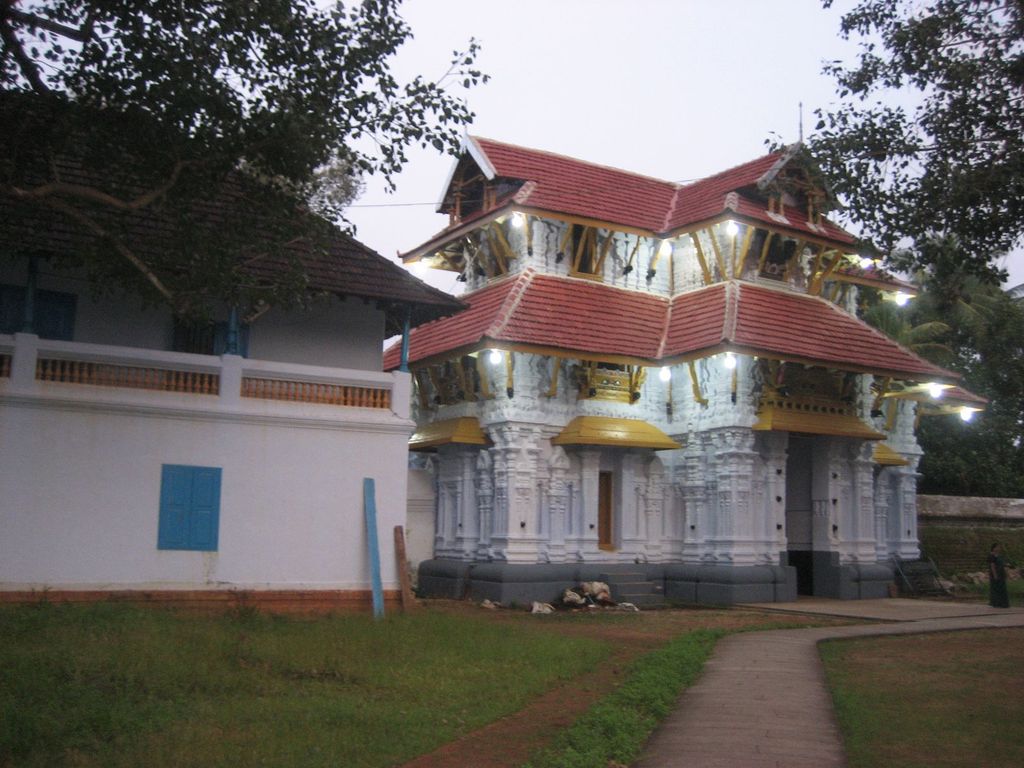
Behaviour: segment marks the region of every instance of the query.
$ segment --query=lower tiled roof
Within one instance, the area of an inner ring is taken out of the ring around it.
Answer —
[[[912,379],[956,379],[957,375],[929,363],[825,299],[739,281],[725,282],[669,298],[578,279],[541,274],[528,270],[461,297],[471,308],[461,314],[416,328],[410,338],[410,363],[441,357],[455,351],[470,351],[492,345],[543,347],[591,359],[626,357],[652,364],[705,356],[726,350]],[[399,364],[399,348],[396,344],[385,355],[386,370]]]

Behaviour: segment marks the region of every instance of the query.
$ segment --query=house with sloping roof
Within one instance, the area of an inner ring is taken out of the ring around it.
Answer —
[[[867,290],[902,304],[915,290],[859,251],[855,238],[826,217],[836,202],[808,153],[798,144],[691,184],[676,184],[555,154],[470,136],[445,186],[441,210],[450,225],[403,258],[458,273],[468,311],[418,327],[411,335],[406,356],[414,379],[413,411],[418,427],[409,445],[436,476],[437,506],[434,558],[420,565],[421,592],[504,601],[554,600],[564,587],[593,578],[610,582],[616,598],[639,603],[785,601],[804,593],[849,599],[886,596],[896,559],[916,559],[915,469],[921,453],[913,434],[922,411],[973,413],[984,401],[955,386],[958,376],[913,354],[856,317],[858,295]],[[398,366],[402,351],[396,346],[385,355],[385,370]]]
[[[284,256],[271,249],[247,261],[244,279],[267,284],[299,265],[308,299],[299,307],[264,306],[244,317],[229,307],[205,319],[181,319],[165,304],[144,304],[135,297],[98,292],[82,271],[63,267],[78,248],[96,248],[95,235],[57,216],[31,218],[13,200],[0,198],[0,427],[0,602],[47,595],[49,599],[101,599],[115,595],[193,605],[233,602],[291,610],[370,607],[371,570],[364,519],[364,478],[374,479],[383,595],[392,600],[399,581],[391,529],[405,521],[407,442],[415,426],[410,417],[410,375],[403,371],[381,371],[384,338],[462,309],[462,302],[425,284],[340,231],[326,227],[316,239],[291,241]],[[170,222],[151,210],[130,216],[124,229],[136,254],[157,258]]]

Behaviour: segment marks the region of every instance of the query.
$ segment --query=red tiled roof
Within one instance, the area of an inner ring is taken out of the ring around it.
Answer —
[[[539,150],[520,147],[480,137],[470,137],[500,177],[535,183],[533,188],[516,200],[522,206],[594,219],[641,229],[657,234],[669,233],[717,216],[730,209],[740,215],[777,226],[844,243],[855,242],[851,235],[826,219],[820,228],[808,225],[806,212],[787,206],[782,217],[769,214],[763,201],[742,192],[753,187],[783,156],[783,152],[775,152],[690,184],[682,185]],[[735,200],[727,201],[727,195],[737,193]]]
[[[948,378],[960,378],[955,374],[926,361],[902,347],[879,331],[847,313],[826,299],[750,284],[735,283],[736,328],[730,340],[735,345],[753,350],[844,367],[853,367],[886,374]]]
[[[527,270],[516,277],[505,279],[459,298],[469,304],[469,309],[455,316],[430,323],[413,330],[410,336],[409,361],[413,362],[479,343],[485,340],[553,347],[584,352],[656,358],[669,300],[651,294],[608,287],[587,280],[549,276]],[[385,371],[399,364],[400,345],[396,343],[385,352]]]
[[[990,402],[988,398],[976,394],[960,386],[954,386],[944,391],[941,399],[959,404],[983,406]]]
[[[556,348],[585,355],[625,356],[653,362],[710,354],[726,349],[914,379],[929,378],[952,379],[958,376],[921,359],[871,327],[822,298],[740,282],[718,284],[667,299],[655,295],[608,286],[584,280],[526,272],[461,297],[471,306],[465,313],[422,326],[411,333],[409,362],[492,342]],[[394,346],[385,354],[385,370],[398,366],[399,346]]]
[[[471,137],[500,177],[535,182],[536,186],[522,205],[656,231],[663,229],[666,210],[670,210],[677,186],[672,183],[543,151],[519,147],[479,137]]]

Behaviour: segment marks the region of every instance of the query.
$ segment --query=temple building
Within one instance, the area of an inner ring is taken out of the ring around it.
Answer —
[[[974,413],[984,402],[956,386],[957,375],[922,359],[857,318],[856,309],[866,290],[903,304],[915,291],[859,252],[855,238],[825,217],[836,202],[805,149],[798,144],[686,186],[483,138],[469,137],[446,185],[440,210],[450,216],[450,226],[403,258],[459,273],[469,310],[416,328],[385,354],[385,370],[407,365],[413,373],[413,411],[418,427],[409,447],[434,474],[437,503],[434,558],[419,565],[419,588],[424,594],[510,601],[550,600],[579,579],[610,580],[618,598],[641,602],[788,601],[802,593],[851,599],[886,596],[895,561],[918,558],[914,472],[921,454],[913,429],[923,411]]]

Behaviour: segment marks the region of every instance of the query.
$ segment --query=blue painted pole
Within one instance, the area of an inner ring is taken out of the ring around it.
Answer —
[[[23,321],[21,331],[32,334],[36,333],[35,326],[35,309],[37,286],[38,262],[37,258],[33,256],[29,258],[24,303]]]
[[[363,478],[364,511],[367,531],[367,545],[371,568],[373,612],[375,618],[382,618],[384,614],[384,604],[380,565],[380,557],[377,527],[375,496],[375,481],[371,478]]]
[[[402,372],[408,372],[409,343],[410,335],[412,307],[411,305],[407,307],[404,321],[401,348],[400,364],[399,369]]]
[[[226,345],[225,353],[232,355],[239,355],[239,319],[237,306],[232,306],[230,310],[226,338]]]

